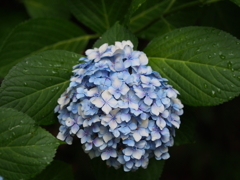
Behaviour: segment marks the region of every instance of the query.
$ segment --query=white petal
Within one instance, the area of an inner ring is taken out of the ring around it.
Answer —
[[[125,151],[123,153],[127,156],[131,156],[133,152],[132,148],[129,148],[129,147],[123,150]]]
[[[141,53],[140,57],[139,55],[140,64],[143,65],[147,65],[148,63],[148,59],[145,53]]]
[[[133,152],[132,156],[137,159],[141,159],[142,155],[142,151],[138,149],[137,149]]]
[[[136,142],[138,142],[141,138],[141,136],[137,130],[135,132],[134,130],[133,136]]]
[[[155,86],[160,86],[161,84],[158,79],[155,79],[155,78],[151,80],[151,83]]]
[[[142,83],[148,84],[149,83],[151,79],[149,77],[142,75],[140,76]]]
[[[131,56],[132,50],[132,48],[128,45],[127,45],[124,47],[125,55],[129,56],[130,54]]]
[[[109,114],[109,112],[113,109],[106,103],[105,103],[102,108],[102,111],[106,113],[104,114]]]
[[[104,143],[102,139],[98,138],[96,138],[93,142],[96,147],[98,147],[102,145]]]
[[[147,137],[148,135],[148,133],[146,129],[142,128],[141,128],[138,130],[141,136]]]
[[[158,118],[158,120],[156,122],[157,126],[162,130],[166,125],[165,119],[164,121],[162,118]]]
[[[153,100],[148,96],[147,95],[144,99],[144,103],[150,106],[152,104]]]
[[[89,98],[90,97],[94,96],[94,94],[98,93],[98,88],[96,87],[94,88],[93,88],[87,91],[86,94]]]
[[[118,101],[117,101],[113,98],[109,100],[108,103],[112,108],[117,108],[118,106]]]
[[[103,95],[101,95],[104,101],[107,102],[110,98],[111,100],[112,96],[109,91],[105,90],[102,94]]]
[[[101,108],[105,103],[102,98],[98,97],[96,98],[91,101],[93,105],[94,104],[96,107]]]
[[[159,133],[155,131],[154,131],[152,132],[151,133],[152,139],[150,140],[154,141],[158,139],[160,139],[160,137],[161,137]]]
[[[126,93],[130,90],[128,86],[124,83],[122,86],[121,94],[126,95]]]
[[[99,53],[101,53],[101,54],[105,52],[107,50],[108,44],[109,43],[106,43],[102,45],[99,47]]]
[[[154,115],[158,116],[160,112],[159,113],[159,108],[156,104],[155,102],[151,107],[151,111]]]
[[[94,59],[98,56],[98,52],[94,51],[87,56],[87,57],[89,60],[93,60]]]
[[[113,131],[117,126],[117,124],[115,120],[113,120],[109,122],[109,126]]]
[[[101,155],[102,160],[106,160],[110,158],[110,154],[107,152],[103,152]]]
[[[104,134],[103,137],[103,138],[106,143],[110,140],[111,140],[113,136],[112,135],[112,134],[108,132]]]
[[[131,102],[129,102],[129,107],[133,109],[138,110],[138,106],[139,108],[138,104]]]

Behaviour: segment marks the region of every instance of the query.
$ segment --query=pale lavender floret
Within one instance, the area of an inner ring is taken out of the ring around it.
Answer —
[[[103,116],[102,116],[101,120],[102,118],[101,124],[102,122],[102,125],[106,126],[108,125],[112,131],[113,130],[118,126],[118,123],[121,123],[120,117],[120,113],[118,113],[119,109],[115,109],[110,112],[110,113]]]
[[[122,97],[118,104],[120,108],[130,108],[135,109],[137,110],[139,105],[138,104],[138,103],[140,100],[135,94],[133,91],[129,90],[129,91],[126,95],[122,96]]]
[[[155,99],[157,98],[157,96],[154,90],[149,88],[143,88],[140,86],[133,86],[133,88],[136,94],[139,98],[143,99],[144,103],[150,106],[152,103],[154,98]]]
[[[102,160],[106,160],[110,158],[111,157],[117,157],[117,153],[116,150],[110,147],[109,147],[103,151],[101,155]]]
[[[83,110],[84,115],[93,115],[97,113],[98,112],[98,108],[92,104],[90,100],[86,99],[83,99],[80,104],[81,104],[82,107],[81,108],[82,112]]]
[[[89,118],[85,118],[85,120],[83,122],[83,127],[90,127],[93,123],[100,122],[100,117],[97,115],[93,115],[95,116],[90,116]]]
[[[83,144],[89,141],[90,139],[91,141],[91,135],[93,134],[92,129],[91,127],[88,127],[84,129],[80,129],[77,134],[77,137],[81,139],[81,143]]]
[[[108,44],[106,43],[104,44],[98,48],[90,49],[85,52],[87,56],[88,59],[91,60],[95,60],[93,61],[97,62],[103,57],[109,57],[113,54],[108,48]]]
[[[168,147],[173,146],[173,138],[175,135],[175,128],[179,128],[181,122],[180,117],[183,113],[183,105],[177,97],[179,92],[165,82],[168,80],[163,78],[148,65],[147,67],[148,59],[145,53],[133,50],[133,44],[129,41],[116,42],[112,45],[104,44],[98,48],[90,49],[86,51],[87,57],[83,57],[78,60],[86,62],[73,66],[73,76],[71,77],[69,86],[58,100],[58,104],[54,110],[59,113],[58,118],[59,123],[61,124],[57,138],[72,144],[74,134],[80,139],[83,146],[84,151],[89,154],[90,158],[101,156],[102,160],[106,160],[107,165],[112,166],[116,169],[123,165],[124,171],[134,171],[141,167],[146,169],[150,158],[155,157],[157,160],[169,158]]]
[[[92,102],[95,106],[102,109],[102,111],[106,113],[106,114],[110,114],[109,113],[112,109],[113,108],[117,108],[118,103],[106,89],[101,95],[101,97],[99,97],[95,98]]]
[[[146,77],[148,76],[141,75],[140,77],[141,79],[143,89],[144,88],[148,88],[155,89],[155,88],[160,86],[161,84],[158,79],[154,78]]]
[[[116,99],[118,99],[122,96],[120,95],[126,95],[126,94],[129,90],[129,88],[125,83],[118,79],[118,77],[114,77],[112,80],[112,86],[109,87],[108,90]]]
[[[125,55],[124,57],[126,60],[125,59],[124,64],[125,68],[127,68],[133,66],[139,66],[140,64],[139,55],[140,57],[141,52],[139,51],[133,51],[131,47],[127,45],[127,46],[124,47],[124,51]]]

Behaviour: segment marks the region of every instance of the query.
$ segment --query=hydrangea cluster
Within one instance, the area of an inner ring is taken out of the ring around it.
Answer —
[[[147,168],[150,157],[154,157],[158,160],[169,158],[168,147],[173,145],[173,138],[175,135],[175,128],[179,128],[180,124],[180,117],[183,113],[183,106],[181,102],[176,96],[180,93],[167,83],[167,79],[162,78],[158,73],[152,70],[150,66],[146,66],[148,62],[146,54],[140,51],[134,51],[132,41],[127,41],[117,42],[113,45],[104,44],[98,48],[90,49],[86,51],[86,57],[79,59],[84,62],[73,67],[73,75],[70,80],[70,85],[58,100],[58,105],[54,111],[59,113],[58,118],[61,125],[58,132],[57,138],[64,141],[69,144],[72,144],[73,136],[77,136],[83,145],[83,149],[92,158],[100,156],[102,160],[106,160],[107,165],[115,167],[116,169],[123,165],[124,171],[132,171],[136,170],[140,167]]]

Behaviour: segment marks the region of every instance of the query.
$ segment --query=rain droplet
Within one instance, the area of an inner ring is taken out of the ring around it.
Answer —
[[[222,92],[221,91],[221,89],[219,88],[217,88],[218,93]]]
[[[28,61],[25,61],[26,64],[28,64]]]
[[[209,87],[208,86],[205,82],[204,87],[205,88]]]
[[[27,86],[27,84],[28,83],[24,82],[24,86]]]
[[[58,73],[57,72],[53,70],[52,73],[54,74]]]
[[[218,56],[222,59],[225,59],[226,57],[225,56],[221,54],[221,55]]]
[[[200,47],[195,51],[200,52],[201,48],[200,50]]]
[[[210,55],[208,55],[208,59],[211,59],[213,57]]]
[[[54,65],[50,64],[48,65],[51,67]]]
[[[232,62],[230,60],[227,65],[228,68],[231,69],[232,69]]]
[[[211,90],[213,91],[211,93],[214,98],[215,95],[215,91]]]
[[[240,44],[237,40],[236,44],[239,45]]]
[[[24,72],[28,72],[28,69],[24,68],[23,70]]]
[[[168,39],[170,37],[166,36],[165,35],[164,39]]]

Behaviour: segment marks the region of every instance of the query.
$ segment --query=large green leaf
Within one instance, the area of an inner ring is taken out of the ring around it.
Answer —
[[[30,180],[74,180],[73,172],[71,167],[70,165],[60,161],[57,161],[55,160],[48,166],[39,174],[35,177]]]
[[[236,4],[232,3],[229,1],[220,1],[220,2],[212,4],[208,6],[203,8],[203,11],[201,17],[198,22],[201,26],[207,26],[217,28],[227,32],[238,38],[240,38],[240,33],[239,28],[235,25],[238,24],[238,20],[240,17],[240,9]],[[211,17],[211,18],[208,17],[212,16]]]
[[[34,119],[37,123],[42,124],[50,124],[56,121],[56,118],[54,114],[54,109],[57,104],[57,100],[63,92],[69,85],[69,80],[72,74],[71,71],[73,65],[77,64],[80,57],[80,55],[66,51],[56,50],[50,51],[45,51],[29,57],[24,60],[11,69],[9,73],[4,80],[0,89],[0,106],[13,108],[23,112],[27,114]]]
[[[37,127],[32,119],[26,115],[13,109],[5,108],[0,108],[0,175],[4,177],[7,180],[28,179],[40,172],[51,162],[55,154],[57,146],[59,145],[58,141],[48,132],[40,127]]]
[[[130,19],[135,11],[141,7],[141,5],[147,0],[132,0],[131,5],[129,7],[127,14],[126,13],[124,23],[126,26],[130,23]]]
[[[76,0],[70,0],[68,1],[70,10],[79,21],[87,26],[97,33],[101,34],[103,33],[112,26],[113,26],[116,21],[123,21],[124,17],[129,6],[131,2],[132,1],[124,1],[102,0],[80,0],[82,1]]]
[[[115,40],[116,41],[130,40],[133,44],[135,49],[137,48],[138,42],[138,41],[134,34],[133,34],[128,30],[122,26],[117,23],[115,23],[115,25],[105,32],[100,39],[99,39],[95,42],[94,47],[100,47],[102,44],[107,43],[110,45],[113,44],[115,44]]]
[[[165,11],[170,7],[171,7],[174,2],[175,1],[169,0],[150,0],[152,1],[147,1],[144,3],[142,5],[132,16],[132,17],[130,20],[130,28],[133,32],[137,32],[148,26],[157,19],[158,20]]]
[[[117,170],[112,167],[107,167],[106,162],[101,160],[100,158],[96,158],[92,160],[92,165],[94,174],[97,180],[113,180],[111,179],[118,180],[158,180],[161,175],[164,165],[164,160],[159,160],[153,159],[155,158],[150,159],[147,169],[139,168],[137,171],[133,172],[124,172],[122,168],[121,166],[121,168]]]
[[[174,3],[173,2],[172,6],[162,13],[162,16],[157,17],[153,23],[140,31],[137,35],[138,36],[142,38],[146,38],[150,40],[157,36],[162,35],[176,28],[180,28],[180,27],[196,25],[198,21],[201,11],[205,9],[194,4],[191,4],[196,1],[183,0],[179,0]]]
[[[63,19],[43,18],[36,18],[38,19],[33,19],[21,24],[14,29],[5,40],[5,41],[0,49],[0,64],[1,62],[0,71],[0,77],[5,76],[11,67],[17,63],[31,54],[42,51],[50,49],[60,49],[67,50],[75,52],[81,52],[85,47],[88,40],[91,36],[87,35],[78,27],[72,23],[68,21]]]
[[[21,5],[20,7],[12,1],[11,3],[9,0],[9,4],[1,5],[0,8],[0,22],[1,26],[0,31],[0,47],[1,47],[2,42],[6,35],[18,24],[28,19],[29,18],[27,13],[24,11],[24,7],[21,8]]]
[[[229,0],[231,1],[238,5],[239,7],[240,5],[240,0]]]
[[[68,8],[66,8],[66,1],[64,0],[25,0],[23,2],[30,16],[34,18],[39,17],[56,17],[69,18],[70,16],[70,12]]]
[[[238,96],[240,91],[240,74],[239,70],[240,66],[240,41],[229,34],[217,29],[204,27],[189,27],[176,30],[155,39],[146,47],[145,51],[150,60],[150,64],[154,70],[158,71],[164,77],[168,79],[170,84],[175,88],[180,91],[180,97],[183,103],[194,106],[199,106],[216,105],[229,100],[236,96]]]

